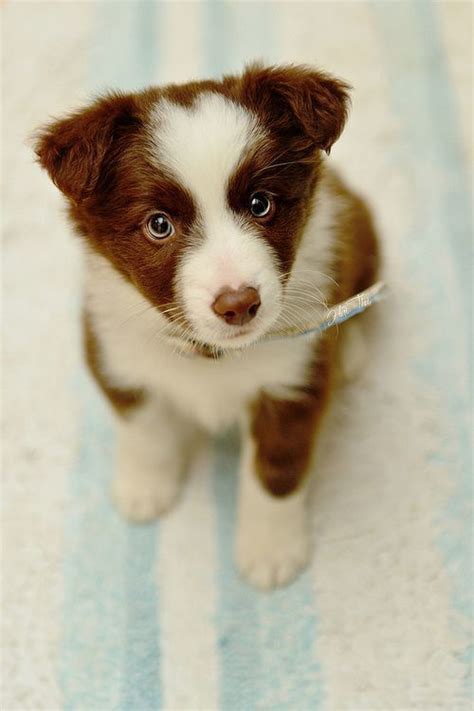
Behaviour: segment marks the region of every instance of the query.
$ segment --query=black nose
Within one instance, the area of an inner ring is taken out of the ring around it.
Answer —
[[[254,318],[260,306],[260,299],[258,291],[252,287],[242,287],[238,290],[226,289],[220,293],[212,305],[213,311],[228,324],[235,325],[244,325]]]

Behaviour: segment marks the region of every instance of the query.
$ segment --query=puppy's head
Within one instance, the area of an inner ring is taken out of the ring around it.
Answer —
[[[347,108],[347,85],[325,74],[303,67],[251,67],[241,76],[155,89],[131,95],[110,94],[85,109],[46,127],[38,136],[36,149],[40,162],[69,201],[71,214],[80,233],[172,323],[177,335],[225,349],[253,342],[269,330],[280,314],[285,287],[311,206],[322,151],[328,151],[343,129]]]

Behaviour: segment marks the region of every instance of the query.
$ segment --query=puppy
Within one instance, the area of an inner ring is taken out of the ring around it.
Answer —
[[[198,428],[214,432],[238,423],[242,434],[236,559],[241,573],[252,584],[264,590],[289,583],[308,561],[309,540],[305,501],[313,443],[329,398],[336,359],[337,329],[311,339],[267,337],[284,329],[315,321],[330,306],[373,284],[378,263],[376,238],[369,213],[361,200],[349,191],[327,165],[325,156],[343,131],[348,109],[348,86],[341,81],[307,67],[253,65],[240,76],[149,89],[135,94],[109,93],[84,109],[47,126],[37,135],[36,150],[40,162],[67,199],[71,221],[83,241],[85,262],[84,338],[87,361],[94,378],[117,414],[118,468],[112,491],[117,507],[128,520],[147,521],[167,512],[177,499],[182,480],[185,455]]]

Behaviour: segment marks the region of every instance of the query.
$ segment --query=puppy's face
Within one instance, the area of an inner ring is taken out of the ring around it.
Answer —
[[[90,107],[46,128],[38,137],[37,150],[40,161],[69,200],[71,214],[80,233],[170,321],[174,335],[225,349],[252,343],[270,329],[280,315],[285,287],[311,206],[322,150],[328,151],[341,132],[346,117],[347,86],[325,75],[305,68],[252,68],[239,77],[227,77],[221,82],[202,82],[151,90],[133,95],[108,95]]]

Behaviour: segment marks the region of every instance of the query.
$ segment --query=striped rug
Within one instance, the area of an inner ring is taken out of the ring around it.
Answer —
[[[471,708],[472,518],[470,429],[471,217],[471,3],[410,2],[72,2],[6,2],[3,7],[4,345],[4,406],[5,416],[3,548],[3,710],[8,711],[45,710],[122,711],[227,711],[458,710]],[[384,245],[385,273],[392,297],[365,317],[370,349],[366,371],[359,381],[337,393],[318,451],[312,509],[314,552],[312,567],[291,587],[265,595],[252,590],[237,577],[233,561],[238,443],[230,436],[198,451],[182,505],[159,524],[138,527],[124,523],[111,506],[108,490],[114,467],[114,435],[110,414],[81,366],[78,327],[80,281],[79,250],[62,215],[60,197],[33,163],[26,137],[35,126],[108,88],[137,89],[153,83],[179,81],[236,70],[255,58],[270,62],[305,62],[328,69],[354,85],[352,118],[331,159],[372,204]]]

